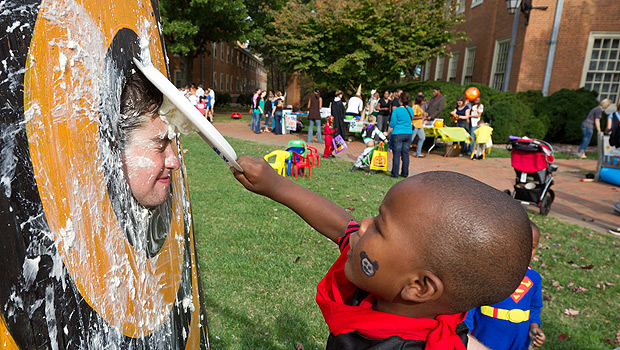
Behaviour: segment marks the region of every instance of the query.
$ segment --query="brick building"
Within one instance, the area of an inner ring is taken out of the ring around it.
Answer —
[[[575,89],[581,87],[599,92],[599,98],[610,98],[614,103],[618,103],[620,95],[620,22],[617,17],[620,12],[620,0],[531,0],[534,7],[548,6],[547,10],[531,10],[529,24],[525,26],[525,15],[518,11],[519,20],[509,81],[508,91],[541,90],[550,94],[562,88]],[[514,17],[508,12],[505,0],[459,0],[456,11],[462,13],[465,22],[455,26],[455,30],[464,31],[471,41],[459,41],[449,46],[450,57],[438,57],[426,63],[423,75],[423,80],[441,80],[459,83],[480,82],[502,91],[507,74],[506,69]],[[552,45],[552,36],[554,25],[557,29],[557,45]],[[548,64],[550,55],[555,58]],[[554,57],[551,49],[555,49]]]
[[[221,42],[211,44],[211,53],[206,53],[194,59],[192,70],[192,81],[188,82],[183,79],[181,63],[178,56],[168,53],[169,61],[169,67],[174,84],[178,87],[191,83],[202,84],[204,88],[210,86],[217,92],[222,92],[230,94],[234,102],[241,93],[253,93],[256,88],[267,89],[267,72],[263,64],[262,59],[253,54],[246,46],[239,43]]]

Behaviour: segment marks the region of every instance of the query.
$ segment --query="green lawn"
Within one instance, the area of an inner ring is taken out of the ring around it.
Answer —
[[[328,331],[314,299],[316,285],[338,255],[336,245],[312,229],[286,207],[245,190],[233,177],[224,162],[194,134],[182,139],[191,197],[194,229],[197,242],[211,342],[214,349],[294,349],[299,342],[307,349],[324,349]],[[543,277],[545,304],[542,314],[542,328],[548,337],[544,349],[610,349],[614,347],[607,341],[620,327],[620,277],[620,239],[600,234],[550,218],[530,214],[543,233],[538,258],[532,265]],[[297,182],[350,210],[359,219],[376,214],[383,195],[396,181],[383,174],[369,175],[361,171],[349,173],[351,163],[338,159],[321,160],[321,166],[313,169],[312,178],[299,178]],[[271,151],[274,147],[251,142],[229,139],[238,154],[261,156]],[[572,316],[563,314],[566,309],[578,310],[580,314]]]

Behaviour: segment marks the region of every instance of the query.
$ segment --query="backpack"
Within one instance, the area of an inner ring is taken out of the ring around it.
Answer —
[[[620,148],[620,113],[618,112],[614,112],[610,117],[614,118],[614,116],[618,119],[618,123],[616,123],[616,125],[611,131],[609,141],[609,145],[618,148]]]

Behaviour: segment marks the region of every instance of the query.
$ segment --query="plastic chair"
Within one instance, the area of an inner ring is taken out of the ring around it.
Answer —
[[[296,153],[305,157],[306,150],[305,148],[300,146],[295,146],[297,147],[289,147],[285,150],[289,153],[289,157],[285,160],[286,169],[286,173],[289,177],[293,175],[293,153]]]
[[[285,176],[287,171],[286,170],[286,164],[287,164],[286,160],[290,158],[290,153],[286,151],[280,150],[276,150],[264,156],[264,158],[280,175]],[[269,162],[269,158],[275,157],[275,159],[273,162]]]
[[[302,172],[302,176],[303,178],[305,171],[302,169],[307,168],[308,170],[308,178],[311,178],[311,170],[312,166],[309,157],[305,157],[293,151],[292,152],[292,171],[295,175],[295,179],[297,179],[299,174],[300,169]]]
[[[309,154],[307,155],[312,161],[312,165],[314,168],[315,164],[315,160],[316,162],[316,166],[319,166],[320,164],[320,156],[317,149],[315,147],[309,146],[307,144],[306,149],[307,149]]]
[[[307,153],[306,155],[307,146],[306,142],[302,140],[291,140],[290,142],[289,140],[287,147],[290,148],[294,147],[303,149],[304,150],[300,152],[296,152],[298,153],[302,156],[306,157]]]

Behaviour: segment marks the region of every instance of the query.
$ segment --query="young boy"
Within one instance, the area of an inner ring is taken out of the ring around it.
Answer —
[[[363,151],[360,156],[359,155],[350,170],[352,172],[359,169],[369,168],[370,166],[370,160],[369,158],[365,164],[364,160],[371,157],[371,152],[373,152],[375,144],[374,143],[370,138],[366,143],[366,147]]]
[[[467,176],[450,172],[431,172],[419,174],[398,182],[387,193],[380,207],[378,216],[364,219],[358,224],[348,212],[321,196],[277,174],[263,159],[242,156],[237,160],[245,172],[232,171],[237,179],[248,189],[289,207],[315,229],[338,244],[342,253],[317,287],[317,302],[330,329],[327,349],[357,349],[374,347],[384,349],[464,349],[467,341],[466,330],[456,326],[464,320],[466,310],[500,301],[512,293],[524,276],[529,262],[532,237],[528,218],[523,208],[508,196]],[[459,187],[445,187],[449,183],[460,183]]]
[[[493,349],[512,349],[517,350],[528,349],[531,341],[533,347],[541,347],[546,338],[540,327],[540,314],[542,306],[542,278],[537,272],[529,267],[526,274],[521,283],[511,296],[499,303],[489,306],[482,306],[469,311],[465,321],[472,334],[485,345]],[[541,233],[535,224],[531,222],[532,232],[532,243],[531,260],[535,255]]]
[[[362,133],[362,138],[365,144],[368,145],[369,141],[372,141],[374,147],[374,143],[382,142],[386,142],[387,140],[386,136],[384,135],[376,125],[376,117],[371,114],[368,118],[369,123],[364,129]]]
[[[480,119],[477,124],[477,128],[474,132],[476,141],[475,148],[473,153],[470,158],[474,160],[478,158],[479,160],[484,159],[484,155],[486,151],[487,145],[491,139],[493,128],[487,125],[484,120]]]

